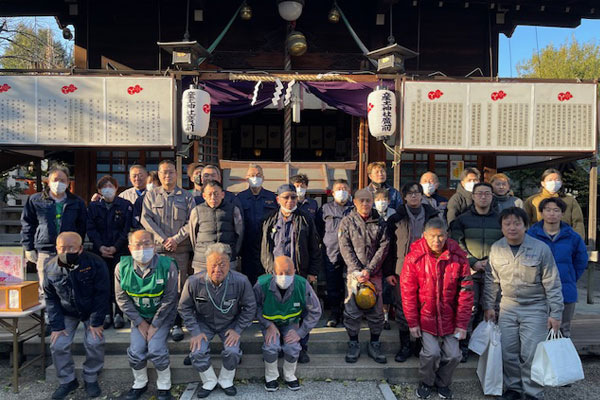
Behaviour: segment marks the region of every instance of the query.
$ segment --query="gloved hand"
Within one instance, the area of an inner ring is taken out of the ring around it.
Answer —
[[[36,262],[37,264],[38,255],[36,250],[31,250],[29,251],[25,251],[25,258],[29,261],[35,264]]]

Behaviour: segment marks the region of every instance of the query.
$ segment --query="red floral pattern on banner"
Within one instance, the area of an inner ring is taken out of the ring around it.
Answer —
[[[75,85],[71,84],[67,86],[63,86],[61,89],[61,92],[64,94],[72,93],[76,91],[78,89]]]
[[[139,93],[144,89],[139,85],[134,85],[136,86],[132,86],[128,87],[127,91],[129,95],[134,95],[135,93]]]
[[[507,94],[503,91],[501,90],[497,92],[493,92],[491,95],[491,99],[494,101],[501,100],[507,96]]]
[[[5,83],[6,84],[1,85],[0,88],[0,93],[6,92],[11,89],[11,85],[10,87],[9,85]]]
[[[428,94],[428,98],[431,100],[439,99],[444,93],[438,89],[439,90],[431,91]]]
[[[562,102],[563,101],[567,101],[574,97],[573,96],[569,91],[566,92],[562,92],[558,94],[558,100]]]

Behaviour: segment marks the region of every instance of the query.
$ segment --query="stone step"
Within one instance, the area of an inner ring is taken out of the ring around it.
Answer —
[[[418,359],[413,357],[403,363],[398,363],[393,360],[394,354],[387,354],[388,364],[378,364],[363,353],[357,363],[349,364],[344,361],[344,352],[337,355],[311,355],[311,361],[307,364],[298,364],[297,375],[300,378],[319,380],[331,379],[336,380],[386,380],[390,383],[413,382],[419,382],[418,365]],[[132,375],[126,355],[106,355],[101,378],[104,382],[119,383],[132,382]],[[242,362],[236,372],[236,379],[264,379],[264,363],[261,355],[244,355]],[[199,375],[193,367],[183,365],[184,355],[171,355],[172,383],[177,384],[199,381]],[[477,362],[475,357],[468,362],[459,365],[454,375],[454,381],[470,381],[477,382],[476,370]],[[53,365],[46,369],[46,381],[54,385],[56,381],[56,371]],[[74,356],[76,374],[80,377],[85,356]],[[212,360],[217,373],[221,366],[221,356],[213,356]],[[155,381],[156,375],[153,365],[149,363],[149,373],[151,382]],[[283,362],[280,358],[280,374]]]

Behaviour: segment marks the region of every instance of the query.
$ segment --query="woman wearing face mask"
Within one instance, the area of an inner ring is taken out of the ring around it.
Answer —
[[[21,218],[21,243],[24,248],[26,259],[32,263],[36,264],[40,285],[40,295],[42,295],[43,270],[45,261],[57,254],[55,244],[59,233],[69,231],[77,232],[84,239],[86,232],[86,209],[84,200],[68,191],[69,181],[69,169],[63,166],[53,166],[48,173],[48,183],[46,188],[42,191],[29,196],[23,210]]]
[[[544,171],[541,178],[541,191],[527,199],[524,204],[524,208],[532,224],[542,220],[542,216],[538,209],[541,202],[544,198],[559,197],[565,202],[567,207],[563,213],[561,220],[568,224],[585,240],[585,229],[583,219],[583,214],[580,206],[574,197],[565,193],[561,172],[555,169],[551,168]]]
[[[495,208],[498,213],[507,208],[515,206],[523,209],[523,201],[519,198],[513,195],[511,190],[509,177],[501,172],[492,176],[489,183],[492,184],[494,201],[492,207]]]
[[[114,268],[119,261],[120,257],[127,254],[127,236],[130,230],[133,217],[133,207],[129,201],[116,196],[118,188],[118,183],[113,177],[106,175],[99,179],[97,183],[97,189],[102,198],[98,201],[91,202],[88,208],[87,233],[93,245],[93,252],[102,257],[108,266],[111,282],[114,280]],[[114,285],[111,285],[111,302],[109,308],[109,314],[105,316],[104,329],[108,329],[113,323],[113,304],[115,304]],[[121,310],[115,306],[114,328],[118,329],[123,328],[124,322]]]
[[[388,190],[383,189],[377,189],[374,194],[374,206],[377,211],[382,218],[386,221],[390,218],[389,217],[396,213],[396,210],[390,207],[389,206],[390,202],[390,198]]]
[[[421,238],[425,223],[431,219],[439,216],[439,210],[423,202],[423,187],[417,182],[408,182],[402,188],[403,205],[399,206],[395,214],[388,219],[388,233],[390,237],[390,247],[386,258],[383,264],[384,294],[387,288],[393,289],[398,283],[398,278],[401,272],[405,257],[409,250],[412,243]],[[394,307],[396,312],[395,318],[399,326],[400,349],[395,356],[395,362],[405,362],[411,353],[409,328],[403,313],[401,300],[398,290],[391,290],[392,296],[383,300]]]

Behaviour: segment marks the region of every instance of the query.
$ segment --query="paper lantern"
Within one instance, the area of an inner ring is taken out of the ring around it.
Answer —
[[[368,122],[370,132],[376,139],[383,139],[395,133],[396,129],[396,98],[394,92],[384,89],[377,89],[370,93],[367,100]]]
[[[211,102],[210,96],[208,92],[197,88],[192,84],[190,88],[184,91],[182,97],[182,123],[183,131],[186,135],[203,137],[207,134],[210,120]]]

